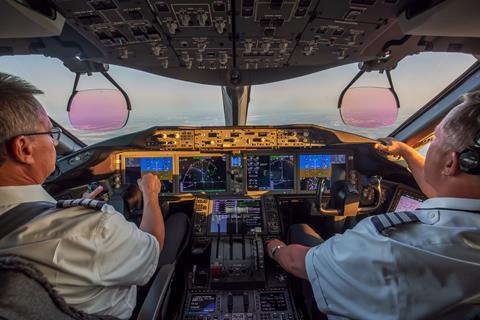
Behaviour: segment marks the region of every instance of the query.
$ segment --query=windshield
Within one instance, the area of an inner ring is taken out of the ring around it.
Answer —
[[[379,129],[361,129],[345,126],[341,121],[337,108],[337,101],[340,93],[358,71],[357,64],[352,64],[334,68],[294,79],[263,85],[252,86],[251,99],[247,121],[247,125],[306,124],[314,124],[355,133],[374,138],[385,136],[437,94],[469,67],[476,59],[470,55],[455,53],[425,53],[404,58],[392,73],[393,82],[399,97],[401,106],[398,119],[392,126]],[[111,66],[109,73],[127,92],[132,103],[132,110],[129,121],[125,128],[111,132],[90,133],[73,129],[69,124],[66,106],[73,86],[74,76],[59,60],[38,56],[18,56],[8,57],[2,56],[0,60],[0,71],[19,76],[35,85],[46,94],[37,97],[51,117],[87,144],[95,143],[105,139],[145,129],[154,126],[179,126],[183,125],[200,126],[224,125],[223,107],[220,87],[204,85],[171,79],[123,67]],[[103,88],[114,88],[102,75],[81,76],[78,89]],[[364,75],[354,86],[389,86],[385,75],[372,72]]]

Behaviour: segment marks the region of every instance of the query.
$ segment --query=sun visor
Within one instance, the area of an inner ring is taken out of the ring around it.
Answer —
[[[47,7],[43,8],[43,11],[36,10],[12,0],[0,1],[0,39],[17,38],[33,38],[57,36],[61,34],[66,19],[56,11]]]
[[[476,0],[446,0],[433,7],[420,13],[412,14],[407,8],[399,18],[399,25],[402,31],[406,34],[412,35],[427,36],[456,37],[480,37],[480,1]]]

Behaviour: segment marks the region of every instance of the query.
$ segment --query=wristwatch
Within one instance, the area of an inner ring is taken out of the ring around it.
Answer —
[[[271,249],[271,253],[272,257],[275,257],[275,253],[281,248],[285,247],[285,245],[281,244],[283,245],[279,245],[275,246]]]

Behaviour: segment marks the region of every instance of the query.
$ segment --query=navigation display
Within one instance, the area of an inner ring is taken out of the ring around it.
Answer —
[[[179,157],[180,192],[226,192],[226,156],[194,156],[192,157]]]
[[[396,206],[393,210],[394,212],[413,211],[419,207],[422,204],[423,200],[414,197],[409,195],[401,195]]]
[[[132,158],[124,158],[124,182],[127,183],[137,184],[137,180],[147,173],[152,173],[158,177],[162,184],[161,193],[173,193],[173,157],[134,157]]]
[[[248,191],[276,190],[277,191],[290,191],[294,189],[295,155],[249,155],[247,158],[247,187]]]
[[[251,233],[256,231],[261,232],[262,230],[262,220],[261,199],[215,199],[213,203],[213,211],[211,216],[210,233],[221,233],[236,234]]]
[[[215,312],[216,308],[216,295],[212,294],[193,294],[191,300],[189,308],[189,313],[196,314],[206,314]]]
[[[300,190],[305,191],[315,191],[320,180],[322,179],[326,179],[325,188],[324,192],[330,192],[332,182],[338,180],[345,179],[346,173],[346,154],[302,154],[299,156],[300,166]]]

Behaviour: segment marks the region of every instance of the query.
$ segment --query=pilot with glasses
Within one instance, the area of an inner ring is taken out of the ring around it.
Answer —
[[[179,213],[173,214],[164,222],[158,196],[161,189],[160,181],[153,174],[145,175],[138,183],[143,196],[144,207],[142,220],[139,227],[129,222],[110,205],[104,205],[95,199],[80,202],[83,206],[73,206],[61,209],[55,207],[56,201],[41,186],[56,167],[56,147],[63,131],[53,126],[46,112],[33,95],[43,93],[18,77],[0,73],[0,219],[22,214],[20,207],[41,203],[52,204],[48,209],[22,226],[2,235],[2,225],[0,221],[0,255],[16,255],[31,261],[43,274],[68,304],[89,314],[113,316],[122,319],[129,319],[136,304],[137,286],[146,285],[156,271],[159,263],[171,263],[175,259],[188,224],[187,217]],[[93,198],[102,190],[96,189],[89,197]]]
[[[420,188],[429,198],[415,211],[382,214],[364,219],[353,228],[324,241],[309,225],[299,224],[291,226],[287,239],[288,245],[278,239],[267,242],[268,255],[287,271],[300,278],[308,281],[303,288],[308,302],[308,290],[312,290],[318,309],[332,319],[473,319],[479,313],[475,306],[480,303],[480,287],[478,282],[480,272],[480,91],[465,95],[463,102],[450,111],[435,129],[435,135],[425,158],[407,144],[391,139],[375,146],[379,150],[404,158]]]

